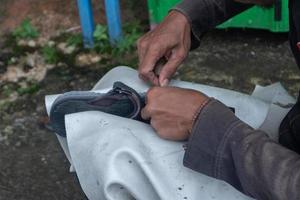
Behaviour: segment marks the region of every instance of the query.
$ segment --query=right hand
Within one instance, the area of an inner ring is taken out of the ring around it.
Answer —
[[[193,127],[196,119],[202,109],[206,106],[210,99],[209,97],[202,93],[194,90],[174,87],[153,87],[148,90],[146,100],[147,98],[146,105],[142,110],[141,113],[142,118],[146,120],[150,120],[150,124],[156,131],[159,136],[165,139],[174,140],[187,140]]]
[[[168,85],[169,81],[179,66],[184,60],[187,56],[190,49],[191,43],[191,28],[189,23],[186,17],[181,13],[177,11],[171,11],[161,24],[160,24],[153,30],[149,32],[143,36],[139,39],[137,44],[138,48],[139,64],[139,77],[145,81],[148,81],[157,86],[164,86]],[[162,68],[158,77],[155,73],[155,66],[157,62],[161,57],[165,57],[167,61]]]

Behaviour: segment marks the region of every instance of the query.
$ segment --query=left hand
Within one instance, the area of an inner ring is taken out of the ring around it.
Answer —
[[[197,91],[189,89],[185,89],[173,87],[152,87],[147,93],[147,103],[145,107],[142,111],[142,117],[146,120],[151,119],[150,123],[152,127],[156,130],[159,136],[165,139],[174,140],[184,140],[188,139],[191,130],[193,126],[193,122],[201,106],[205,105],[209,98],[205,95]]]
[[[191,44],[191,26],[186,16],[178,11],[172,10],[160,24],[153,30],[149,32],[140,38],[137,43],[139,60],[139,77],[146,81],[150,81],[154,85],[167,86],[169,81],[179,66],[184,60],[187,56],[189,52]],[[159,76],[154,72],[156,67],[157,62],[162,58],[167,58],[167,62],[164,64],[159,73]]]

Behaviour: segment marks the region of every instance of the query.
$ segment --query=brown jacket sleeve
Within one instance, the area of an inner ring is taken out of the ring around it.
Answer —
[[[200,39],[204,33],[213,28],[217,25],[221,23],[252,6],[249,5],[238,3],[233,0],[184,0],[172,9],[176,10],[184,14],[188,19],[191,25],[192,33],[192,49],[198,47],[200,43]]]
[[[268,200],[300,200],[300,156],[297,154],[283,147],[269,138],[264,132],[253,129],[236,117],[233,112],[221,103],[213,99],[200,113],[192,131],[184,158],[184,165],[187,167],[210,176],[226,181],[242,192],[257,199]]]

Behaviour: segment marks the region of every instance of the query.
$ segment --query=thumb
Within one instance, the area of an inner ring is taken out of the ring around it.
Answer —
[[[141,110],[141,115],[142,119],[147,120],[149,120],[151,117],[151,115],[149,111],[147,106],[145,107]]]
[[[163,66],[159,74],[159,80],[160,86],[166,86],[168,85],[170,80],[175,73],[178,67],[181,64],[182,60],[180,59],[173,58],[169,59],[167,63]]]

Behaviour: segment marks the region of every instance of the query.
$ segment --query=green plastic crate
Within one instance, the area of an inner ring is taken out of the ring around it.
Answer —
[[[255,6],[251,8],[228,20],[222,24],[217,27],[220,28],[246,28],[263,29],[268,30],[274,32],[288,32],[289,30],[288,2],[288,0],[281,0],[281,11],[280,20],[275,20],[275,10],[274,6],[265,8],[259,6]],[[155,25],[161,22],[167,14],[170,8],[177,4],[181,0],[148,0],[148,4],[151,26]]]

